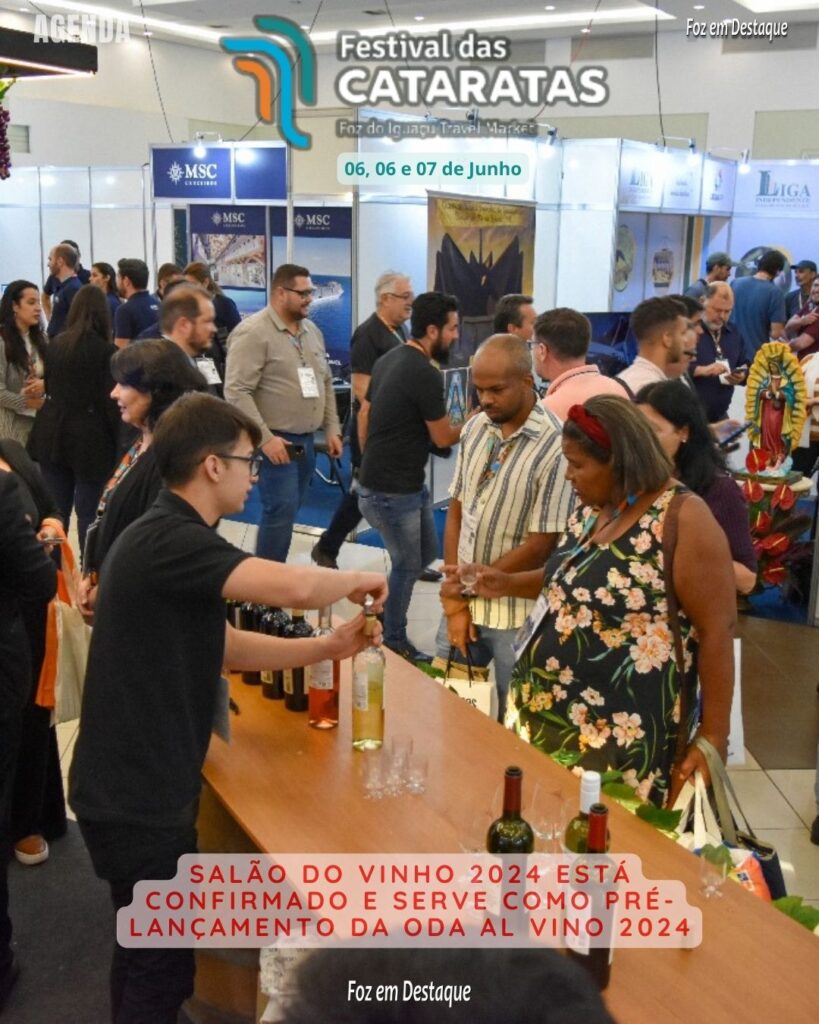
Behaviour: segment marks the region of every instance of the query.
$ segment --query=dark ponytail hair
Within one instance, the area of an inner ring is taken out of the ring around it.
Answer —
[[[678,429],[688,428],[688,440],[679,449],[676,456],[676,470],[681,481],[695,493],[701,496],[709,490],[716,476],[726,473],[725,461],[718,449],[699,398],[692,390],[680,381],[666,381],[647,385],[640,390],[635,398],[635,403],[648,405]]]

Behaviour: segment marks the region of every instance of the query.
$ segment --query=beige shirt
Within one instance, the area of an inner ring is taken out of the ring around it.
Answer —
[[[306,434],[323,428],[327,435],[341,434],[330,370],[321,331],[309,320],[302,320],[296,335],[291,334],[277,313],[269,306],[245,319],[229,335],[224,388],[225,398],[252,418],[262,430],[262,444],[266,443],[275,432]],[[299,375],[300,368],[313,369],[319,398],[304,397]]]
[[[617,375],[618,379],[624,381],[631,389],[634,395],[645,385],[668,380],[667,376],[661,368],[646,358],[638,355],[630,366]]]

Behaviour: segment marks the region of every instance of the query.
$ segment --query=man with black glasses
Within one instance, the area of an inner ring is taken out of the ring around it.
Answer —
[[[360,605],[370,593],[378,611],[387,593],[384,577],[375,573],[339,573],[317,568],[286,566],[252,557],[218,535],[213,527],[222,516],[241,511],[258,470],[260,430],[248,416],[212,395],[185,395],[161,415],[152,444],[164,487],[151,509],[120,535],[103,565],[85,686],[81,723],[70,774],[70,798],[97,874],[109,883],[115,910],[130,904],[137,881],[174,878],[179,857],[197,850],[196,824],[202,769],[214,723],[227,715],[228,692],[220,684],[223,663],[237,670],[284,669],[352,655],[369,643],[361,614],[329,636],[287,640],[233,629],[225,620],[225,599],[289,607],[320,608],[346,597]],[[112,1020],[119,1024],[176,1024],[180,1004],[193,992],[194,950],[146,945],[137,948],[115,946],[111,970]]]
[[[314,291],[308,268],[285,263],[274,271],[268,307],[244,319],[229,335],[224,387],[225,399],[251,417],[261,432],[261,450],[266,457],[261,469],[259,484],[263,508],[256,546],[257,556],[283,562],[287,560],[296,513],[303,501],[315,467],[314,432],[323,428],[330,457],[341,457],[342,443],[331,374],[321,331],[307,318]]]

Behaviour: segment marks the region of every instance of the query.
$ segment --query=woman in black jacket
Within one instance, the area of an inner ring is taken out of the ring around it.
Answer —
[[[8,855],[9,817],[22,714],[32,683],[31,659],[21,607],[24,600],[45,605],[56,592],[56,566],[46,555],[35,535],[36,530],[27,517],[19,484],[11,472],[0,472],[0,711],[0,869],[0,1005],[4,1001],[14,983],[17,971],[11,946],[12,927],[8,912],[7,864]]]
[[[51,711],[34,703],[46,646],[46,617],[50,595],[43,598],[20,596],[20,607],[28,644],[27,661],[30,669],[20,725],[19,750],[16,762],[10,826],[15,855],[22,864],[36,865],[48,857],[48,841],[62,836],[66,829],[66,813],[55,728],[51,724]],[[15,480],[27,520],[42,543],[48,538],[65,537],[55,502],[36,467],[22,446],[12,439],[0,440],[0,473]]]
[[[175,343],[165,339],[151,339],[132,344],[118,351],[111,362],[111,372],[116,383],[112,395],[119,407],[123,423],[140,431],[139,438],[123,457],[115,473],[104,488],[96,519],[88,534],[79,599],[83,612],[90,617],[96,600],[97,578],[108,551],[122,531],[151,507],[162,485],[151,447],[155,425],[161,414],[182,394],[188,391],[207,391],[207,384],[203,376]]]
[[[114,468],[117,454],[116,444],[119,421],[117,405],[110,396],[114,384],[110,369],[111,358],[117,350],[111,341],[111,321],[105,294],[90,283],[78,291],[70,307],[67,329],[49,344],[45,358],[46,400],[36,419],[28,445],[30,453],[40,464],[44,479],[56,499],[67,531],[72,508],[76,508],[79,545],[82,552],[87,527],[93,521],[103,487]]]

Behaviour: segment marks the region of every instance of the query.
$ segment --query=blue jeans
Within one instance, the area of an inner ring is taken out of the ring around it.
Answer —
[[[283,562],[287,560],[297,511],[303,502],[315,468],[315,456],[313,434],[300,434],[277,432],[277,436],[304,447],[304,458],[280,466],[265,458],[262,465],[258,483],[262,506],[262,516],[257,536],[256,553],[258,557]]]
[[[512,642],[518,631],[516,628],[502,629],[478,626],[479,640],[469,644],[469,653],[472,664],[477,667],[485,667],[494,661],[495,673],[495,683],[498,696],[498,713],[499,721],[503,721],[511,675],[516,661],[512,648]],[[446,616],[442,616],[436,640],[436,655],[446,660],[449,656],[450,646],[448,636]],[[456,648],[453,657],[453,663],[465,663],[465,659]]]
[[[380,533],[391,560],[391,570],[389,578],[389,595],[384,608],[384,642],[391,647],[407,647],[407,614],[415,583],[422,569],[438,556],[438,543],[429,491],[425,488],[418,492],[399,494],[372,491],[357,484],[360,511],[369,524]]]

